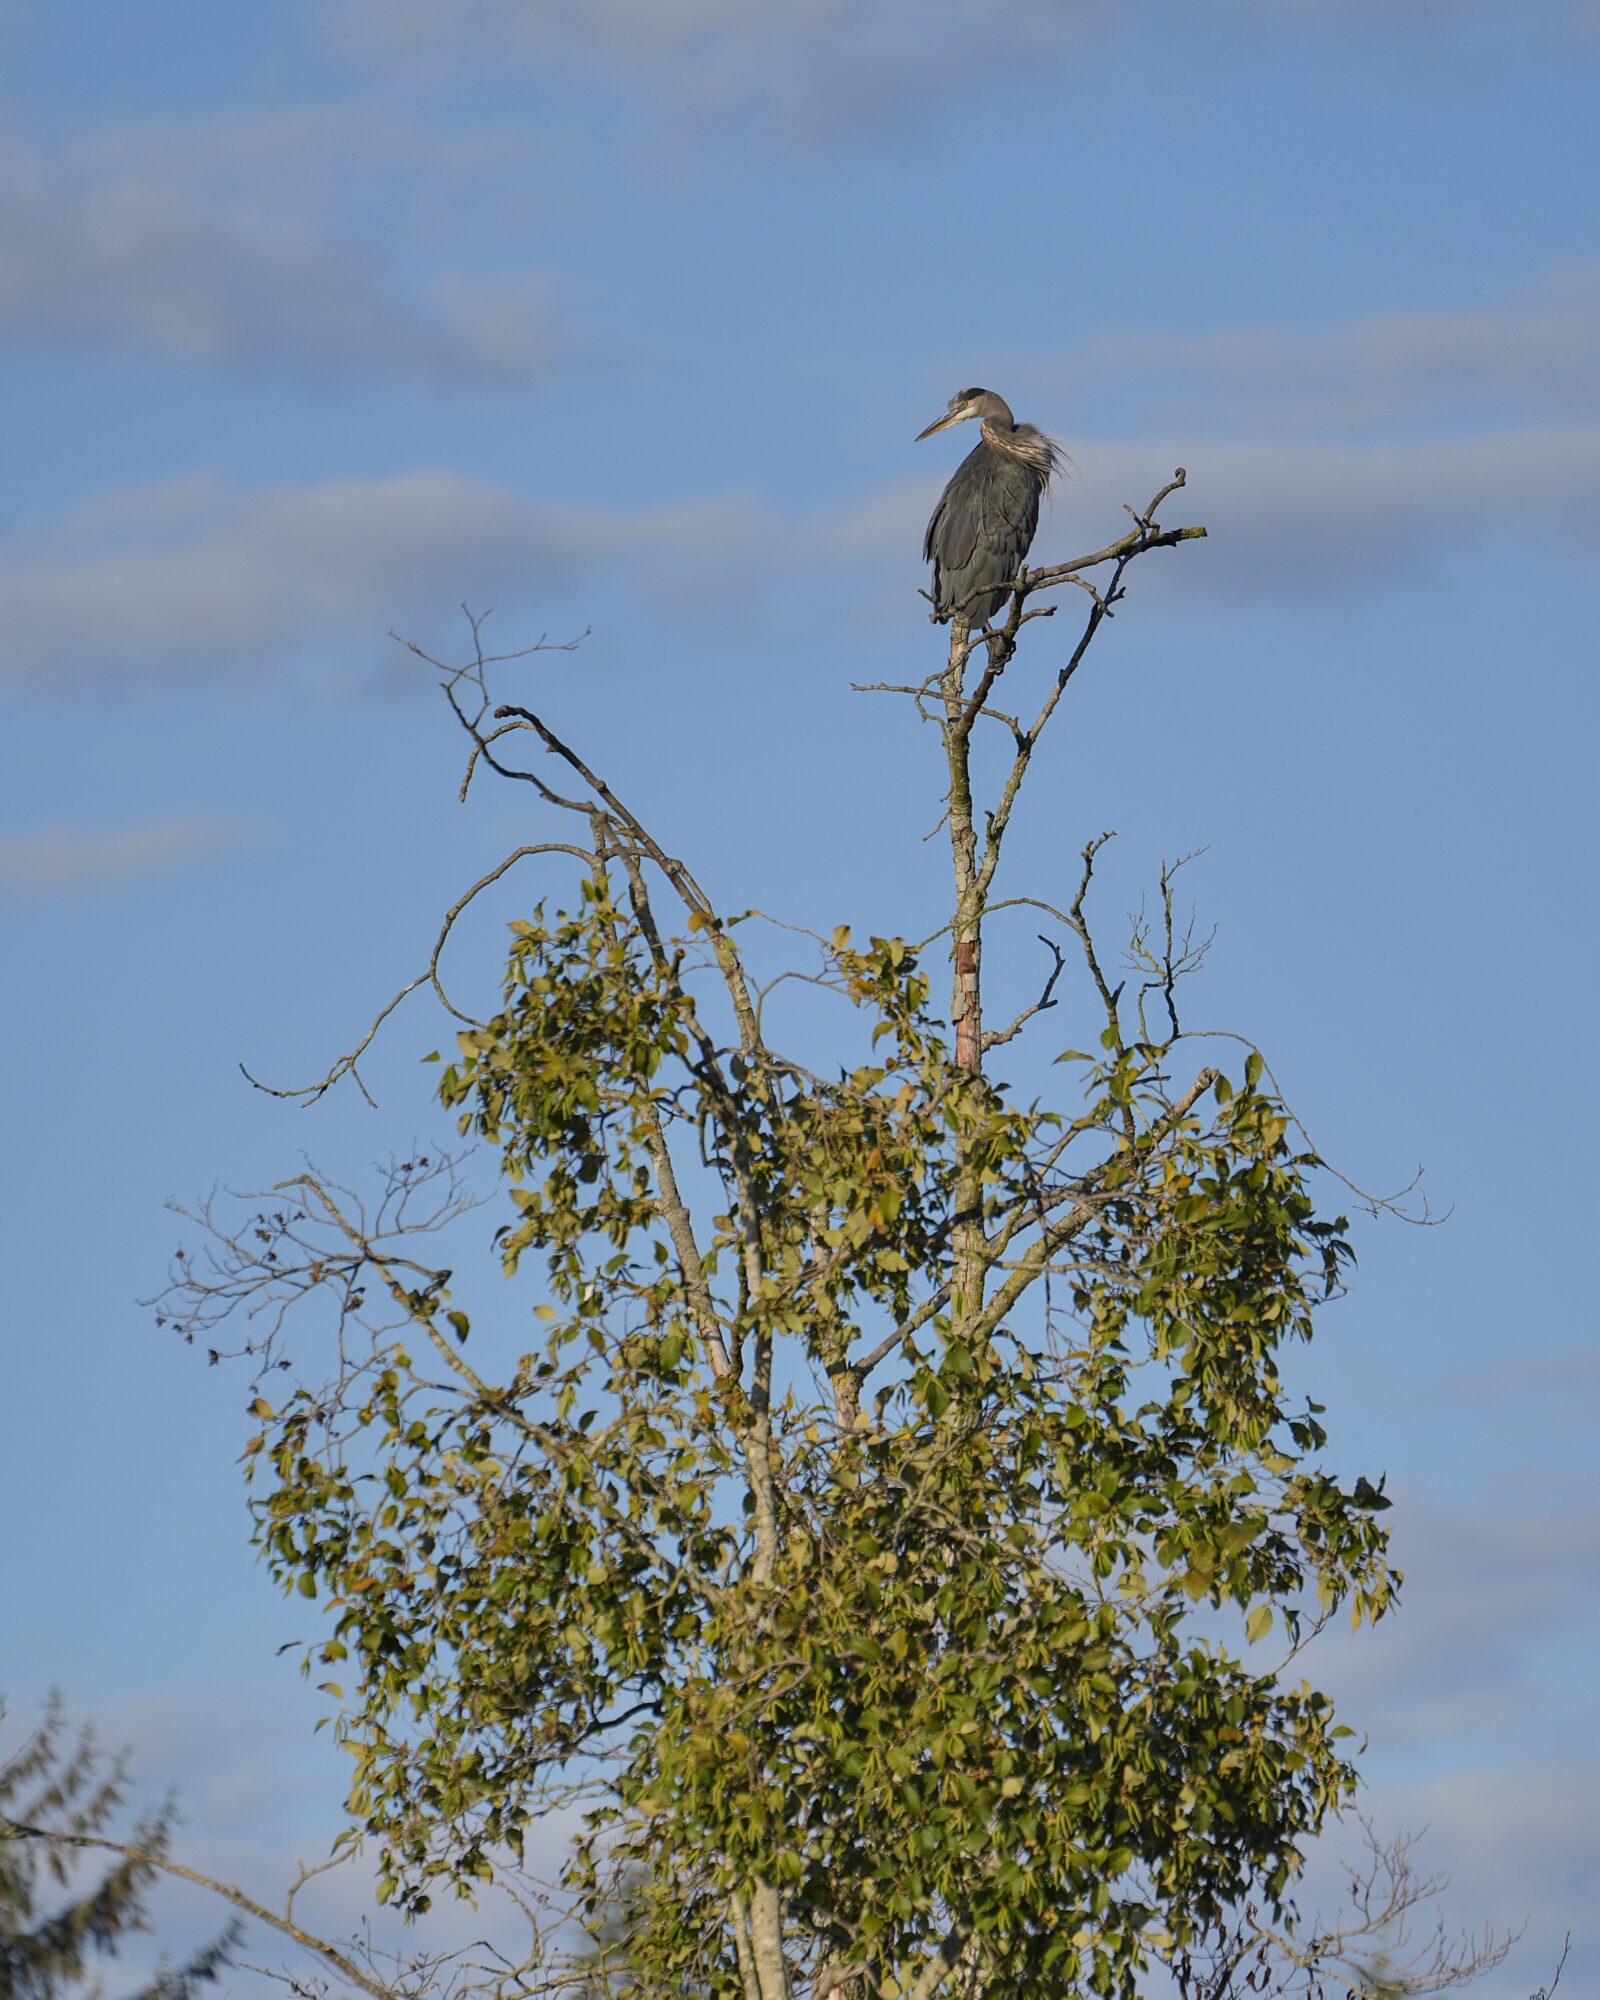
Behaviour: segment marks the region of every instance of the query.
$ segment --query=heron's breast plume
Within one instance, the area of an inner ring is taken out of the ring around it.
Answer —
[[[996,450],[1027,465],[1039,479],[1042,485],[1047,486],[1060,469],[1066,454],[1054,440],[1031,425],[1020,425],[1005,431],[985,420],[981,426],[983,438]]]

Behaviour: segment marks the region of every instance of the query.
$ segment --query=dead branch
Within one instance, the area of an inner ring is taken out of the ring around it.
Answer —
[[[984,1051],[1003,1045],[1013,1039],[1029,1021],[1038,1014],[1055,1006],[1054,989],[1064,968],[1065,961],[1059,947],[1044,934],[1039,933],[1039,939],[1053,955],[1053,963],[1039,998],[1021,1011],[1004,1030],[984,1032],[981,1045]]]
[[[469,1027],[482,1027],[482,1022],[455,1006],[444,989],[439,974],[440,957],[455,925],[476,898],[524,858],[557,852],[592,864],[593,854],[569,843],[543,842],[519,846],[475,882],[446,912],[425,968],[387,1001],[355,1047],[336,1061],[320,1081],[309,1086],[281,1088],[264,1084],[241,1061],[240,1070],[255,1088],[274,1097],[300,1100],[307,1106],[316,1102],[345,1075],[351,1075],[369,1105],[375,1103],[356,1066],[389,1017],[413,993],[423,986],[431,986],[445,1011]]]
[[[305,1929],[294,1920],[292,1913],[295,1894],[314,1871],[303,1871],[288,1893],[283,1913],[273,1911],[235,1885],[218,1880],[151,1850],[94,1835],[52,1831],[0,1818],[7,1837],[38,1840],[52,1846],[106,1852],[208,1890],[252,1918],[292,1940],[376,2000],[395,2000],[393,1988],[365,1974],[345,1950]]]

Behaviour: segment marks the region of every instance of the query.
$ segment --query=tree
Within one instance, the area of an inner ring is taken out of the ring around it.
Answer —
[[[0,2000],[56,2000],[89,1982],[95,1960],[115,1955],[129,1935],[149,1929],[147,1895],[168,1850],[174,1814],[170,1804],[139,1819],[130,1840],[138,1855],[125,1854],[87,1887],[74,1881],[74,1849],[91,1844],[114,1821],[125,1798],[126,1760],[104,1756],[87,1727],[70,1739],[61,1702],[52,1696],[40,1726],[0,1767]],[[189,2000],[227,1964],[238,1935],[231,1929],[173,1968],[164,1966],[135,1989],[135,2000]]]
[[[1297,1963],[1291,1898],[1307,1842],[1354,1792],[1348,1733],[1291,1663],[1329,1617],[1376,1620],[1394,1603],[1380,1485],[1333,1468],[1318,1404],[1289,1398],[1279,1366],[1345,1281],[1347,1220],[1316,1205],[1328,1177],[1253,1046],[1201,1061],[1182,1025],[1180,987],[1203,953],[1162,870],[1157,917],[1134,928],[1126,978],[1108,967],[1090,917],[1099,834],[1065,895],[1002,894],[1001,857],[1045,732],[1140,558],[1204,535],[1158,522],[1181,471],[1106,549],[1018,578],[1003,625],[978,633],[957,621],[940,670],[900,693],[940,731],[951,873],[948,921],[932,939],[816,931],[809,980],[838,1000],[853,1046],[844,1060],[774,1040],[763,916],[728,912],[583,754],[494,682],[529,654],[486,655],[478,620],[466,665],[431,662],[470,745],[463,791],[490,771],[571,816],[570,838],[520,845],[449,910],[422,975],[462,1025],[437,1087],[466,1148],[405,1158],[365,1197],[309,1170],[241,1212],[204,1207],[205,1251],[181,1258],[161,1311],[216,1356],[241,1318],[260,1429],[248,1446],[259,1538],[284,1588],[322,1602],[328,1622],[306,1649],[354,1762],[348,1840],[371,1844],[384,1898],[419,1914],[438,1890],[508,1885],[536,1921],[532,1945],[488,1982],[508,1994],[595,1981],[573,1919],[602,1941],[627,1894],[626,1981],[636,1992],[730,1997],[1128,1994],[1155,1968],[1220,1997],[1249,1952],[1272,1951],[1284,1992],[1360,1962],[1348,1931]],[[466,908],[518,863],[565,866],[567,886],[514,923],[500,1005],[481,1019],[457,1011],[441,981],[441,953]],[[1009,1085],[998,1057],[1052,1012],[1069,951],[1093,1000],[1049,1104]],[[984,1017],[984,963],[1017,910],[1049,923],[1050,969],[1033,1001],[998,1027]],[[1023,633],[1066,587],[1087,593],[1084,625],[1021,719],[995,706]],[[471,1232],[484,1158],[500,1181],[490,1272],[518,1282],[516,1319],[447,1244]],[[549,1900],[530,1886],[551,1831],[583,1815]],[[314,1371],[288,1352],[291,1329],[321,1303]],[[355,1048],[303,1097],[351,1077],[394,1001]],[[998,784],[985,795],[978,731],[1004,747]],[[948,1019],[933,997],[948,958]]]

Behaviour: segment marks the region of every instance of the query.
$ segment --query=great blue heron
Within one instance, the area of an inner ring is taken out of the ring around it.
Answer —
[[[1041,497],[1065,456],[1056,442],[1029,424],[1017,424],[1008,405],[993,391],[967,387],[951,398],[946,414],[922,432],[917,441],[969,418],[981,421],[981,438],[950,479],[927,526],[923,558],[932,562],[934,615],[937,623],[960,617],[975,629],[986,625],[1008,598],[1007,587],[1024,562],[1036,531]]]

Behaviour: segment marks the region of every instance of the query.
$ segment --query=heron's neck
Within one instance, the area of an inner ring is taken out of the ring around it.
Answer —
[[[981,432],[985,441],[996,450],[1027,465],[1045,485],[1058,469],[1060,454],[1055,442],[1030,426],[1003,428],[986,418],[981,424]]]

